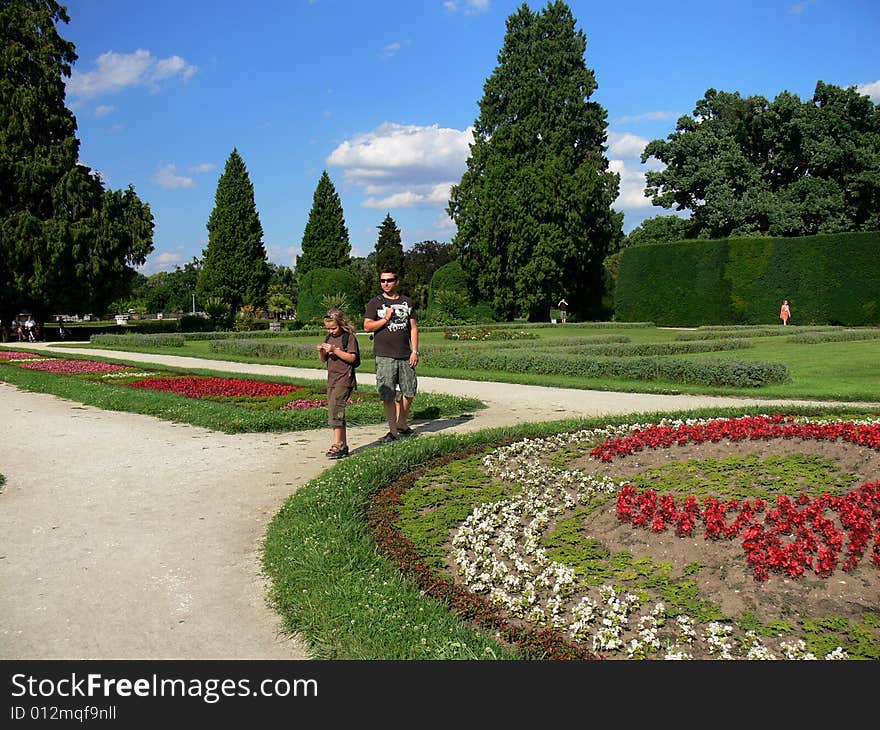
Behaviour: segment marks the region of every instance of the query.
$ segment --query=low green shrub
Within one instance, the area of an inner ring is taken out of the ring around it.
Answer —
[[[832,332],[805,332],[790,336],[787,341],[799,344],[815,344],[827,342],[836,342],[855,341],[875,339],[880,339],[880,328],[876,329],[851,330]]]
[[[496,349],[490,352],[462,352],[446,353],[439,351],[431,354],[431,366],[477,370],[563,375],[590,378],[613,378],[643,380],[666,380],[676,383],[691,383],[704,385],[753,388],[773,383],[787,382],[791,377],[785,364],[755,361],[745,362],[722,360],[689,360],[667,357],[589,358],[566,354],[517,352]]]

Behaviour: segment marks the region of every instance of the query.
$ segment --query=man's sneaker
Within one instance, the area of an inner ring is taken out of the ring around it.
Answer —
[[[411,427],[406,427],[408,428],[398,430],[398,435],[402,438],[411,437],[416,435],[414,431]]]
[[[390,431],[378,440],[383,443],[388,443],[393,442],[399,440],[400,436],[398,435],[394,435]]]

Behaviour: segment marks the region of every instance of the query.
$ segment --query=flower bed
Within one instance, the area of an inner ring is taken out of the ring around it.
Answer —
[[[470,515],[449,525],[452,549],[441,562],[454,567],[456,590],[448,586],[449,579],[423,565],[415,574],[422,588],[464,609],[467,616],[492,616],[498,610],[509,618],[486,620],[492,627],[531,625],[551,657],[571,658],[592,653],[605,658],[806,659],[880,658],[880,618],[876,603],[880,572],[880,483],[869,480],[841,495],[802,493],[727,499],[709,495],[700,505],[693,495],[666,494],[638,488],[598,467],[626,456],[644,460],[650,450],[673,462],[690,448],[722,448],[731,453],[814,444],[826,449],[852,448],[859,454],[880,449],[880,421],[824,421],[763,416],[746,418],[631,424],[524,440],[492,450],[480,459],[479,466],[491,479],[485,494],[500,490],[502,497],[478,497],[472,486]],[[442,466],[414,483],[397,501],[403,505],[413,491],[409,535],[422,514],[431,523],[424,532],[437,534],[445,478],[453,485],[462,478],[460,470],[446,477]],[[374,530],[395,554],[410,555],[409,537]],[[705,535],[693,538],[698,521]],[[836,577],[832,594],[827,579]]]
[[[37,354],[29,352],[13,350],[14,351],[0,351],[0,360],[24,360],[38,358]]]
[[[70,374],[103,373],[115,372],[128,369],[128,366],[97,361],[56,359],[43,359],[39,361],[23,361],[18,365],[23,368],[48,372]]]
[[[282,384],[256,380],[198,376],[186,376],[182,377],[158,377],[135,381],[125,384],[130,387],[175,393],[189,398],[198,399],[212,397],[235,397],[258,398],[285,395],[300,390],[299,386]]]
[[[537,339],[537,334],[521,331],[513,331],[501,329],[473,328],[454,331],[446,330],[443,338],[452,340],[467,341],[506,340],[533,339]]]

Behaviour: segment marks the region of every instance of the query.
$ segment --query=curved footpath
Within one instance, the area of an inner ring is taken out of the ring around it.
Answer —
[[[333,464],[324,457],[329,431],[229,435],[140,415],[102,410],[0,383],[0,471],[8,480],[0,490],[0,659],[308,659],[305,643],[282,632],[279,616],[266,604],[261,562],[262,540],[269,521],[292,492]],[[413,423],[416,432],[469,431],[533,421],[719,406],[815,404],[807,401],[605,392],[420,377],[419,391],[478,397],[489,406],[463,418]],[[325,371],[64,346],[54,351],[222,372],[324,379]],[[354,453],[375,445],[387,428],[377,425],[349,428],[349,442]],[[48,344],[3,344],[3,348],[53,349]],[[373,374],[358,373],[360,387],[374,386]]]

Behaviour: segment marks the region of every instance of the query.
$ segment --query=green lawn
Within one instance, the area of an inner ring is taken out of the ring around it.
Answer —
[[[498,348],[553,352],[559,346],[593,338],[626,337],[630,343],[650,344],[676,342],[683,330],[654,327],[592,327],[588,324],[549,327],[522,327],[521,331],[536,335],[536,339],[464,342],[445,339],[443,332],[425,331],[421,333],[420,345],[423,355],[419,368],[420,375],[475,380],[485,380],[572,388],[657,393],[690,393],[804,399],[880,402],[880,376],[877,365],[880,360],[880,338],[843,342],[808,344],[789,341],[791,335],[813,329],[806,327],[770,328],[766,326],[727,329],[725,335],[750,340],[751,348],[676,356],[683,358],[775,362],[784,363],[791,375],[790,382],[753,388],[740,388],[678,383],[659,380],[633,380],[610,378],[583,378],[559,375],[479,370],[471,368],[441,368],[432,366],[431,354],[453,348],[463,352]],[[281,364],[296,367],[320,367],[316,357],[301,356],[282,359],[257,358],[244,355],[211,353],[209,341],[188,341],[181,347],[164,349],[145,347],[145,351],[229,361]],[[364,358],[361,371],[373,373],[372,344],[365,334],[358,337]],[[288,342],[300,345],[315,345],[322,339],[318,333],[311,337],[272,338],[273,343]]]

